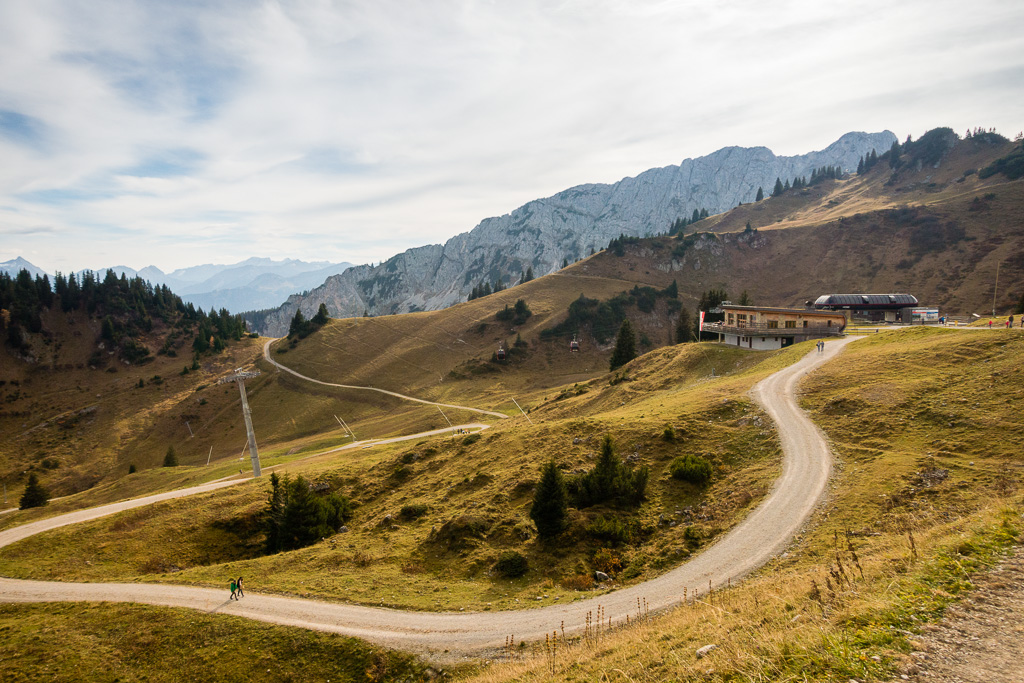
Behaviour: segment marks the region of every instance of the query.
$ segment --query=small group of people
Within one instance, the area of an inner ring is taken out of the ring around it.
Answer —
[[[241,576],[236,579],[230,579],[230,586],[231,594],[229,599],[237,600],[244,596],[243,587],[243,580]]]
[[[820,352],[818,353],[823,352],[825,346],[825,342],[821,340],[819,340],[816,344],[817,351]]]
[[[1007,330],[1013,328],[1014,320],[1014,316],[1010,315],[1004,325]],[[1024,330],[1024,315],[1022,315],[1020,319],[1020,327]],[[990,330],[993,326],[994,322],[991,318],[988,323],[988,327]]]

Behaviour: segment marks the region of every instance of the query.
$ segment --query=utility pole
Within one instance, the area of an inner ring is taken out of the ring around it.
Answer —
[[[997,261],[997,267],[996,271],[993,298],[992,317],[996,317],[996,300],[998,285],[999,270],[1001,263]]]
[[[248,446],[252,463],[253,475],[255,479],[261,476],[261,469],[254,430],[252,425],[251,412],[248,403],[244,384],[244,380],[261,375],[260,370],[255,370],[246,372],[239,368],[233,374],[221,379],[217,383],[223,383],[235,381],[239,387],[244,420],[247,432]]]
[[[441,406],[436,406],[452,430],[454,436],[455,429],[451,422],[443,412],[440,407]]]
[[[533,425],[532,421],[515,399],[516,398],[512,397],[511,398],[517,407],[528,421],[531,425]]]
[[[346,431],[351,438],[355,441],[356,439],[352,431],[345,421],[341,420],[337,415],[333,415],[338,422]]]

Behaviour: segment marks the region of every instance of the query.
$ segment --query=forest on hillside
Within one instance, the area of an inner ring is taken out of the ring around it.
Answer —
[[[122,361],[132,364],[140,364],[152,359],[152,351],[147,345],[147,336],[154,330],[154,320],[174,329],[156,353],[175,356],[173,341],[185,335],[193,335],[192,348],[195,354],[222,350],[228,340],[240,340],[246,331],[242,316],[230,314],[227,310],[205,312],[184,301],[165,285],[155,286],[138,277],[128,278],[108,270],[102,279],[87,270],[79,278],[73,273],[67,276],[57,273],[52,284],[48,275],[33,276],[24,268],[14,276],[0,272],[0,332],[7,347],[24,358],[31,358],[33,335],[51,340],[52,334],[45,322],[47,312],[58,312],[69,316],[82,314],[100,322],[100,334],[96,344],[115,350]]]

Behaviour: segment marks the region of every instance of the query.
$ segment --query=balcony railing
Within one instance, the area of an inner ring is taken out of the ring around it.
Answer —
[[[822,336],[843,336],[845,326],[812,325],[793,327],[771,327],[767,324],[763,323],[729,324],[719,322],[715,323],[704,323],[703,332],[730,334],[734,334],[742,336],[801,336],[805,335]]]

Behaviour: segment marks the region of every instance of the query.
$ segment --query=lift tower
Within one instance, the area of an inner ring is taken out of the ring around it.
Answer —
[[[220,379],[217,383],[223,383],[235,381],[239,387],[244,419],[247,433],[248,447],[251,458],[254,479],[261,476],[261,470],[254,430],[252,425],[251,412],[248,403],[244,383],[246,379],[261,375],[260,370],[244,371],[239,367],[234,374]]]

